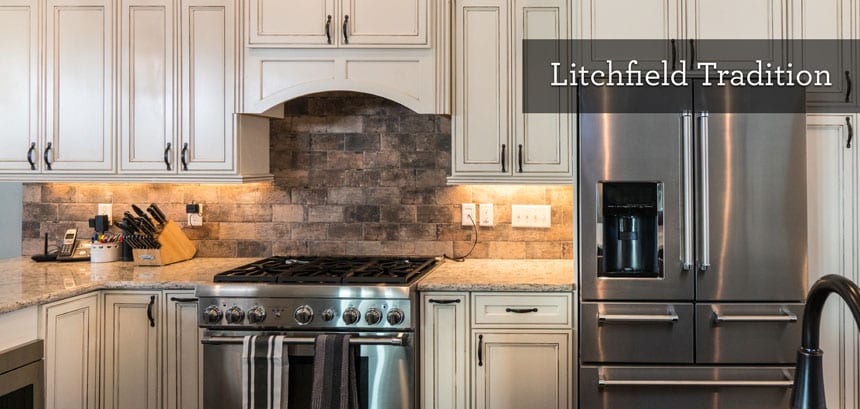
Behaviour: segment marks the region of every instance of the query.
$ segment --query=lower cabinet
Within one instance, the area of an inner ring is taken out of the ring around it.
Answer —
[[[192,291],[169,290],[165,291],[102,291],[42,306],[43,332],[46,348],[46,408],[160,409],[177,408],[196,409],[201,407],[201,352],[197,322],[197,306]]]
[[[517,408],[572,409],[575,401],[573,314],[571,293],[453,293],[431,292],[422,294],[421,329],[421,366],[422,376],[421,399],[424,409],[496,409]]]

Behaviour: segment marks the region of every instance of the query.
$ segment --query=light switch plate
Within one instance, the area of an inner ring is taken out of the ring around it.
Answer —
[[[461,203],[461,226],[474,226],[474,221],[477,221],[476,206],[474,203]]]
[[[551,205],[520,205],[514,204],[512,207],[512,227],[531,228],[551,228]]]
[[[489,227],[494,226],[494,208],[492,203],[481,203],[479,206],[479,226]]]

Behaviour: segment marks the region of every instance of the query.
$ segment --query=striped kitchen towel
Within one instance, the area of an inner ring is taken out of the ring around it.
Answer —
[[[315,343],[313,380],[311,409],[359,409],[354,350],[350,345],[350,336],[339,334],[324,334],[317,336]]]
[[[245,336],[243,340],[242,359],[242,409],[287,409],[287,380],[289,372],[289,358],[283,355],[284,347],[284,336]]]

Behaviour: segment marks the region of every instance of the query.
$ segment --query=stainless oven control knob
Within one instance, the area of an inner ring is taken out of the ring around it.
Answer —
[[[360,318],[360,314],[358,310],[354,308],[350,307],[345,310],[342,315],[343,320],[347,325],[351,325],[357,322]]]
[[[330,321],[334,319],[335,315],[334,311],[331,308],[324,310],[321,314],[322,319],[325,321]]]
[[[263,307],[259,306],[254,306],[248,313],[248,318],[251,323],[259,323],[264,321],[266,317],[266,313]]]
[[[403,322],[405,317],[403,312],[399,309],[391,309],[387,315],[387,320],[390,325],[397,325]]]
[[[204,318],[206,322],[211,323],[217,323],[221,321],[223,315],[220,309],[215,305],[209,305],[204,311]]]
[[[243,310],[239,306],[234,306],[227,310],[226,316],[228,323],[239,323],[243,320],[245,315]]]
[[[382,318],[382,316],[379,310],[375,308],[371,308],[367,310],[365,316],[365,320],[368,325],[374,325],[380,322]]]
[[[298,324],[303,325],[310,323],[313,319],[314,313],[310,306],[306,305],[302,305],[295,310],[294,317]]]

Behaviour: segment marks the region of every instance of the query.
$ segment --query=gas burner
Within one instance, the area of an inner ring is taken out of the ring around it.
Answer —
[[[434,258],[384,257],[291,257],[275,256],[220,273],[214,277],[214,282],[253,283],[320,284],[357,283],[372,284],[409,284],[436,266],[440,261]]]

